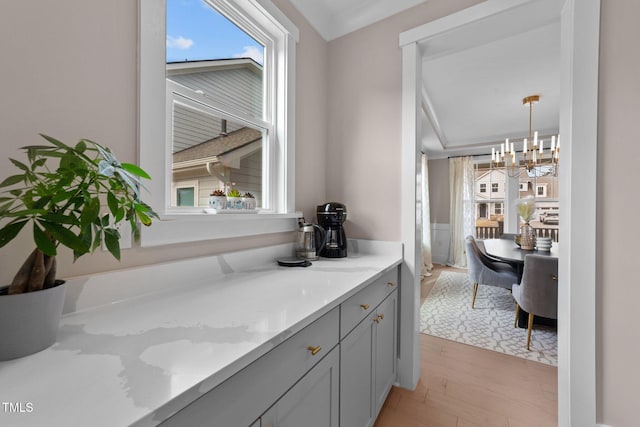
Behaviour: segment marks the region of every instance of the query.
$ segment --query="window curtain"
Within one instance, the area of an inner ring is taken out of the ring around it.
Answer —
[[[450,207],[450,233],[451,237],[448,264],[455,267],[462,268],[466,268],[466,258],[464,240],[467,235],[475,235],[474,206],[474,171],[471,157],[458,157],[449,159],[449,179],[451,188]]]
[[[423,262],[421,277],[431,276],[433,267],[432,260],[432,256],[430,210],[429,187],[428,162],[428,158],[426,154],[422,154],[422,177],[421,181],[422,213],[422,254]]]

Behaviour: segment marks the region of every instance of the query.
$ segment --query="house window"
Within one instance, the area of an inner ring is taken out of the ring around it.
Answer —
[[[189,187],[187,188],[179,188],[176,190],[177,206],[195,206],[195,187]]]
[[[540,197],[545,197],[546,195],[546,186],[544,185],[538,185],[536,188],[536,195]]]
[[[499,184],[497,183],[492,183],[491,186],[492,193],[497,193],[499,190]]]
[[[503,213],[503,204],[501,203],[495,203],[494,206],[494,213],[498,215],[499,215]]]
[[[480,190],[479,188],[480,193],[486,193],[487,188],[487,184],[485,183],[480,183]]]
[[[290,100],[295,99],[295,53],[298,31],[288,18],[268,0],[249,2],[241,0],[140,0],[140,74],[139,97],[140,165],[153,176],[145,199],[166,221],[160,221],[142,232],[142,246],[287,231],[296,227],[293,194],[293,156],[295,109]],[[207,215],[208,191],[218,187],[233,188],[256,195],[260,201],[260,215]],[[244,41],[240,51],[217,52],[218,45],[206,46],[204,54],[198,51],[210,39],[219,44],[235,37],[210,33],[224,27],[232,29]],[[194,207],[179,205],[173,186],[184,179],[197,180],[201,188],[194,196]],[[186,14],[186,26],[174,26],[177,7],[197,6]],[[242,221],[242,228],[230,223]]]

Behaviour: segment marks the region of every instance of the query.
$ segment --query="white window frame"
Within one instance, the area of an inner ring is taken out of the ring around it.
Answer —
[[[295,229],[300,212],[295,212],[294,162],[295,114],[295,48],[299,37],[298,28],[269,0],[207,0],[237,25],[266,46],[264,76],[273,76],[265,81],[265,122],[269,122],[273,130],[269,136],[271,149],[265,160],[264,176],[268,179],[269,199],[266,209],[254,214],[209,215],[202,209],[171,209],[171,142],[167,141],[166,94],[166,2],[157,0],[139,0],[139,163],[153,178],[146,184],[150,191],[143,197],[161,217],[160,221],[155,221],[152,227],[142,227],[141,246],[147,246],[290,231]]]
[[[546,197],[547,195],[547,185],[545,184],[536,184],[536,191],[535,198],[542,197]],[[539,190],[542,189],[542,194],[539,194]]]
[[[199,182],[196,180],[191,180],[187,181],[181,181],[176,183],[172,183],[171,203],[173,206],[177,206],[177,192],[179,189],[190,188],[194,188],[194,202],[197,203],[199,196]]]

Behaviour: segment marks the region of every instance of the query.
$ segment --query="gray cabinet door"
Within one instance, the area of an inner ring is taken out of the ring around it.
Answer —
[[[341,356],[340,363],[340,425],[351,427],[368,427],[373,425],[375,413],[374,401],[372,393],[373,387],[373,359],[375,344],[375,333],[376,325],[373,320],[376,315],[375,311],[367,317],[342,340],[340,347]]]
[[[330,353],[275,403],[276,404],[261,417],[261,427],[338,427],[339,417],[339,346],[336,346]]]
[[[377,310],[375,355],[374,360],[375,371],[374,374],[375,388],[374,392],[376,413],[375,411],[375,417],[381,408],[391,387],[396,379],[397,341],[397,291],[393,291],[381,304]]]

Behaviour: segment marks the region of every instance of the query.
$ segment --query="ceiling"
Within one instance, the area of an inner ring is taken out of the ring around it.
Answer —
[[[381,20],[419,4],[428,0],[289,0],[299,10],[327,42]]]
[[[531,95],[540,95],[540,102],[533,105],[532,128],[549,144],[551,134],[557,134],[559,126],[560,56],[560,16],[561,0],[521,0],[513,2],[514,7],[508,11],[464,26],[422,42],[423,60],[422,93],[423,97],[422,148],[431,158],[488,153],[506,138],[521,148],[523,138],[529,134],[529,106],[522,106],[522,98]],[[378,21],[424,1],[415,0],[290,0],[326,40],[330,40]]]

